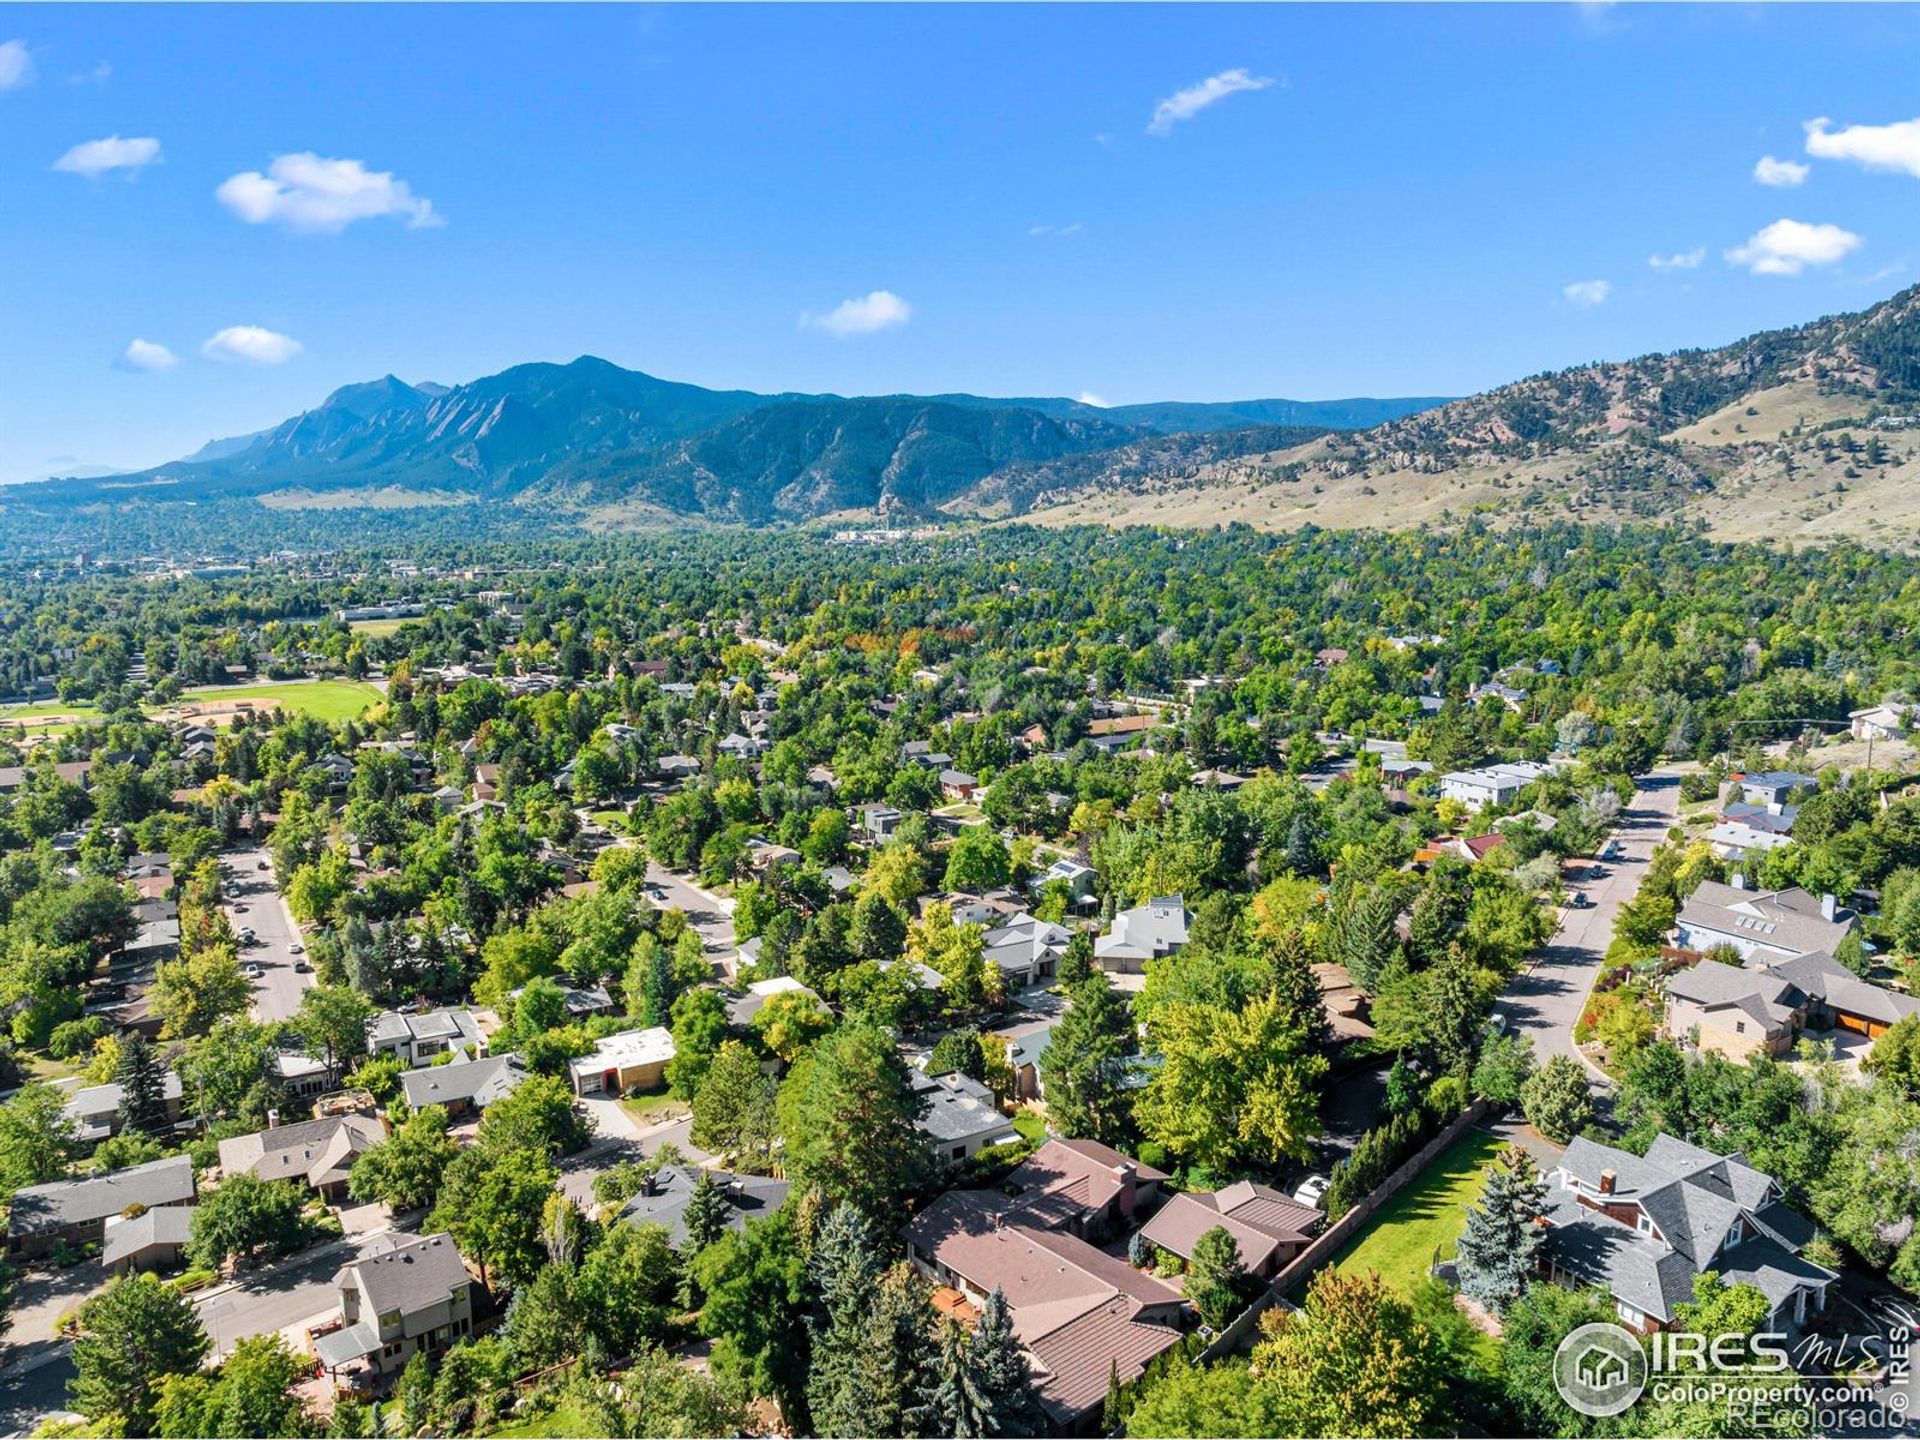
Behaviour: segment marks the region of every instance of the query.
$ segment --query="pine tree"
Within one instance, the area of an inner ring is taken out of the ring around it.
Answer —
[[[1543,1212],[1546,1187],[1530,1154],[1517,1144],[1504,1150],[1488,1168],[1485,1188],[1479,1204],[1468,1209],[1465,1228],[1457,1244],[1457,1265],[1462,1293],[1497,1312],[1502,1312],[1517,1299],[1534,1272],[1536,1256],[1545,1238],[1544,1228],[1537,1223]]]
[[[126,1132],[147,1135],[156,1134],[166,1126],[164,1075],[150,1043],[144,1035],[135,1032],[122,1039],[115,1080],[121,1087],[120,1109]]]
[[[1249,1277],[1237,1243],[1223,1225],[1216,1225],[1202,1234],[1195,1243],[1190,1259],[1185,1289],[1205,1323],[1216,1329],[1223,1327],[1237,1313],[1248,1286]]]
[[[976,1440],[991,1434],[992,1399],[982,1392],[971,1362],[971,1340],[964,1328],[950,1321],[942,1327],[933,1383],[926,1403],[911,1414],[920,1433],[949,1437],[953,1440]]]
[[[997,1436],[1029,1436],[1045,1433],[1048,1419],[1041,1408],[1026,1355],[1014,1333],[1011,1311],[1002,1290],[996,1287],[986,1302],[968,1345],[967,1366],[976,1378],[972,1389],[989,1399],[983,1434]]]
[[[1325,1008],[1319,985],[1312,971],[1313,957],[1304,936],[1297,928],[1291,927],[1268,945],[1266,955],[1274,992],[1286,1013],[1299,1017],[1304,1021],[1310,1046],[1316,1054],[1331,1051],[1334,1039],[1332,1024]]]
[[[1127,997],[1112,987],[1104,975],[1093,975],[1072,990],[1071,1006],[1056,1024],[1039,1063],[1052,1124],[1063,1135],[1112,1143],[1126,1140],[1132,1132],[1131,1093],[1124,1087],[1126,1059],[1139,1051],[1138,1034]]]
[[[898,1433],[925,1387],[921,1374],[932,1311],[910,1275],[885,1271],[875,1228],[855,1207],[842,1203],[818,1227],[808,1265],[809,1286],[818,1294],[821,1313],[809,1320],[813,1343],[807,1396],[816,1433],[827,1437]]]
[[[683,1223],[686,1236],[685,1255],[690,1259],[718,1239],[725,1230],[729,1206],[723,1190],[710,1171],[701,1170],[683,1213]]]

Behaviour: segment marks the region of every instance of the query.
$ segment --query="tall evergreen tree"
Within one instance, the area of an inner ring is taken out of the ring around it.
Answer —
[[[1128,999],[1097,973],[1072,989],[1070,1007],[1055,1026],[1039,1062],[1051,1120],[1057,1131],[1071,1138],[1092,1139],[1111,1144],[1129,1138],[1133,1130],[1129,1092],[1125,1087],[1127,1058],[1139,1053],[1139,1040]]]
[[[1461,1292],[1496,1312],[1502,1312],[1517,1299],[1534,1272],[1537,1254],[1546,1236],[1539,1221],[1544,1209],[1545,1185],[1529,1152],[1516,1144],[1505,1149],[1488,1168],[1485,1188],[1479,1203],[1468,1209],[1465,1228],[1456,1247]]]
[[[1048,1420],[1040,1404],[1027,1357],[1014,1332],[1011,1311],[1002,1290],[997,1286],[983,1307],[967,1348],[968,1367],[977,1378],[976,1391],[989,1399],[984,1434],[995,1436],[1029,1436],[1045,1433]]]
[[[150,1042],[144,1035],[134,1032],[122,1039],[115,1080],[121,1087],[120,1109],[126,1132],[136,1134],[154,1135],[166,1127],[164,1074]]]
[[[868,1417],[866,1359],[869,1352],[869,1328],[882,1261],[873,1225],[852,1204],[837,1205],[817,1227],[807,1265],[809,1284],[818,1301],[818,1312],[808,1319],[814,1352],[808,1380],[808,1399],[816,1432],[824,1436],[878,1434]]]
[[[1334,1038],[1332,1025],[1324,1004],[1318,982],[1313,973],[1313,955],[1305,937],[1297,927],[1290,926],[1266,944],[1264,954],[1271,976],[1273,992],[1286,1013],[1298,1017],[1306,1027],[1309,1042],[1314,1051],[1324,1054],[1331,1050]]]
[[[685,1257],[689,1259],[714,1242],[725,1231],[729,1208],[725,1194],[712,1172],[702,1169],[683,1213],[683,1223],[686,1236]]]

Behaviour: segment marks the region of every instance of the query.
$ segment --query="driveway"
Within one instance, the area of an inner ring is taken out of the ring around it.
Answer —
[[[596,1177],[620,1164],[641,1159],[670,1144],[676,1147],[695,1165],[712,1159],[707,1153],[692,1145],[689,1137],[691,1118],[682,1118],[668,1124],[616,1135],[605,1133],[577,1154],[561,1159],[558,1189],[586,1211],[595,1204],[591,1188]]]
[[[339,1309],[339,1291],[331,1281],[342,1266],[384,1244],[396,1231],[383,1231],[321,1246],[268,1269],[247,1274],[236,1283],[211,1290],[196,1301],[196,1308],[217,1356],[227,1354],[240,1339],[283,1331]]]
[[[737,949],[729,902],[722,901],[683,876],[650,862],[647,869],[646,888],[649,898],[662,908],[677,908],[685,913],[690,924],[702,936],[706,955],[717,964],[731,959]]]
[[[289,1020],[298,1010],[304,991],[314,983],[314,973],[295,970],[297,958],[290,947],[301,942],[300,933],[277,888],[267,852],[259,847],[227,852],[221,857],[229,869],[224,884],[227,898],[223,907],[237,934],[244,926],[256,934],[256,943],[240,948],[240,963],[259,967],[263,974],[254,981],[253,1013],[262,1021]]]
[[[1537,960],[1511,982],[1497,1006],[1518,1032],[1532,1038],[1536,1059],[1542,1063],[1556,1055],[1568,1055],[1589,1066],[1596,1079],[1604,1079],[1579,1053],[1573,1041],[1573,1031],[1612,939],[1614,919],[1619,906],[1636,895],[1652,852],[1674,821],[1678,800],[1678,771],[1662,768],[1642,778],[1612,837],[1618,851],[1615,858],[1604,863],[1605,876],[1580,886],[1592,903],[1589,908],[1563,910],[1559,928]]]

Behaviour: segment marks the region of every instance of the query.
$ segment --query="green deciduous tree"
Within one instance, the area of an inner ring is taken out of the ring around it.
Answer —
[[[80,1334],[73,1344],[74,1377],[68,1391],[75,1410],[98,1422],[114,1417],[125,1435],[138,1437],[150,1434],[162,1377],[195,1373],[210,1345],[191,1302],[174,1288],[140,1275],[117,1279],[81,1307],[78,1316]]]
[[[930,1163],[924,1139],[915,1126],[920,1107],[891,1036],[867,1025],[849,1024],[833,1032],[802,1056],[782,1082],[776,1102],[785,1171],[799,1189],[815,1188],[829,1200],[852,1203],[867,1214],[891,1219],[899,1215],[903,1200],[925,1179]]]

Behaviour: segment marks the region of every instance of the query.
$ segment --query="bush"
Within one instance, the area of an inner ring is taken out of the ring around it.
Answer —
[[[1380,1185],[1423,1142],[1431,1126],[1427,1114],[1417,1108],[1396,1116],[1362,1136],[1349,1156],[1333,1166],[1323,1202],[1331,1222]]]
[[[47,1044],[48,1055],[57,1060],[68,1060],[90,1053],[96,1040],[109,1033],[110,1027],[103,1016],[89,1016],[81,1019],[64,1021],[53,1028]]]

